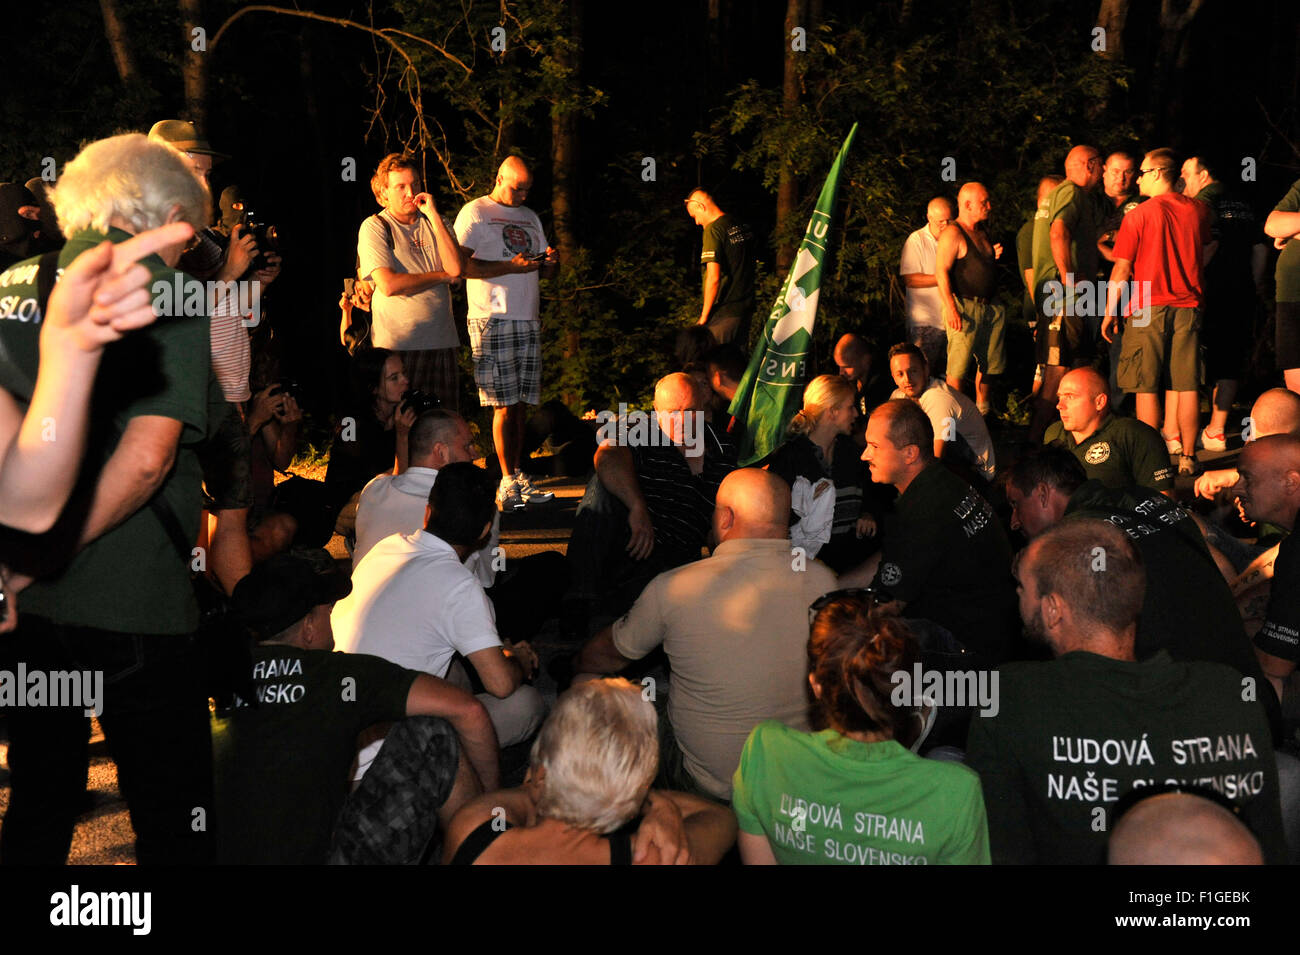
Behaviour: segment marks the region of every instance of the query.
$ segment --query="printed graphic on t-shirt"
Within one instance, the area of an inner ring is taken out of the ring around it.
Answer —
[[[533,251],[531,234],[528,230],[514,223],[506,223],[502,229],[503,246],[506,254],[510,257],[520,253],[531,254]]]
[[[1106,442],[1102,441],[1094,444],[1089,447],[1085,454],[1085,459],[1088,464],[1093,465],[1100,465],[1109,459],[1110,455],[1110,445]]]

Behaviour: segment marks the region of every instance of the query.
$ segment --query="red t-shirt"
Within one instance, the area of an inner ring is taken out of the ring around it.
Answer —
[[[1124,216],[1114,246],[1115,258],[1133,261],[1131,280],[1138,285],[1124,311],[1127,315],[1148,304],[1154,306],[1199,307],[1203,304],[1202,251],[1210,236],[1209,205],[1173,192],[1149,198]],[[1149,302],[1144,295],[1143,283],[1150,283]]]

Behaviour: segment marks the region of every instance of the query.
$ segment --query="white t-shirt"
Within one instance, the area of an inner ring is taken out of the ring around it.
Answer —
[[[524,206],[508,207],[485,196],[467,203],[460,211],[454,225],[455,238],[463,248],[472,249],[474,259],[493,262],[508,261],[520,252],[529,255],[545,252],[549,244],[537,215]],[[509,274],[490,279],[466,279],[469,318],[500,317],[513,320],[536,321],[539,316],[539,276],[537,271]]]
[[[354,569],[379,541],[394,534],[411,534],[423,528],[425,511],[430,490],[439,474],[436,469],[412,466],[400,475],[382,474],[372,479],[364,488],[359,499],[356,520],[356,542],[353,552]],[[464,565],[475,574],[484,588],[491,587],[495,581],[496,572],[493,568],[493,553],[499,542],[499,512],[494,516],[491,536],[486,546],[468,557]]]
[[[477,577],[462,564],[450,544],[422,529],[410,535],[393,535],[380,540],[354,568],[352,593],[335,604],[330,617],[337,651],[374,655],[407,668],[445,678],[455,652],[465,655],[503,645],[496,631],[494,611]],[[383,740],[374,740],[360,750],[354,781],[361,778],[379,751]]]
[[[900,275],[915,274],[934,274],[937,260],[937,241],[926,225],[907,236],[900,262]],[[907,318],[907,330],[910,337],[917,326],[927,326],[941,329],[945,327],[943,322],[941,300],[937,287],[923,288],[908,288],[906,290]]]
[[[916,400],[930,420],[936,440],[943,440],[948,418],[953,420],[956,431],[970,448],[976,460],[976,468],[986,480],[994,479],[996,466],[992,441],[986,425],[974,402],[967,396],[950,388],[944,381],[932,377],[928,386]],[[891,399],[899,399],[907,397],[899,388],[891,394]]]
[[[373,322],[372,343],[376,347],[406,351],[457,348],[460,344],[453,319],[449,287],[443,282],[415,294],[386,296],[376,286],[371,304]],[[389,247],[383,225],[370,216],[361,225],[358,236],[359,273],[361,278],[371,280],[375,269],[386,267],[400,274],[446,271],[438,252],[433,228],[423,214],[419,214],[415,223],[404,226],[384,210],[379,213],[391,227],[393,247]]]

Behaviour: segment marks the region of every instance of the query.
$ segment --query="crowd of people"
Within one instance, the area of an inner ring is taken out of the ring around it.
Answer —
[[[52,186],[0,184],[4,234],[0,302],[0,672],[103,675],[99,714],[144,863],[767,863],[904,864],[1289,862],[1300,856],[1300,557],[1291,536],[1300,506],[1300,181],[1263,221],[1224,184],[1218,160],[1155,149],[1138,158],[1077,145],[1036,190],[1036,212],[1017,235],[1017,277],[1038,360],[1026,443],[995,412],[1010,369],[1001,246],[990,231],[990,192],[976,181],[928,202],[925,224],[902,242],[906,340],[845,333],[807,386],[785,443],[761,463],[737,465],[735,408],[755,306],[755,234],[704,188],[683,200],[703,235],[701,316],[677,339],[677,370],[656,382],[652,414],[598,433],[556,404],[529,418],[541,395],[541,282],[562,266],[527,198],[533,176],[518,156],[503,161],[491,190],[445,221],[410,155],[385,156],[369,184],[380,210],[359,224],[356,275],[345,284],[337,340],[350,354],[350,396],[337,419],[325,481],[277,480],[299,449],[300,386],[283,374],[261,295],[282,271],[274,240],[233,185],[221,194],[215,225],[209,173],[224,158],[187,121],[88,144]],[[5,702],[11,796],[0,832],[0,863],[62,863],[85,799],[88,711],[67,701]],[[501,519],[554,498],[523,469],[542,436],[563,434],[588,480],[566,551],[506,557]],[[1269,236],[1277,245],[1276,358],[1282,386],[1261,391],[1244,419],[1236,468],[1203,472],[1196,450],[1227,451],[1260,301]],[[458,406],[460,345],[452,304],[463,293],[478,404],[492,409],[490,453]],[[559,649],[544,660],[536,636],[554,618]],[[322,549],[339,534],[347,560]]]

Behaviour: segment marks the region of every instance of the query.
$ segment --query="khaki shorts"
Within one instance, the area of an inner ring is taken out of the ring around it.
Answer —
[[[1005,363],[1005,312],[1002,306],[974,299],[956,298],[962,322],[961,331],[947,330],[947,376],[957,378],[972,377],[972,364],[985,375],[1003,374]]]
[[[1182,308],[1171,306],[1151,306],[1148,317],[1138,313],[1129,317],[1124,330],[1117,374],[1117,383],[1125,392],[1156,393],[1166,389],[1183,392],[1196,391],[1200,385],[1199,346],[1201,311],[1197,308]]]

